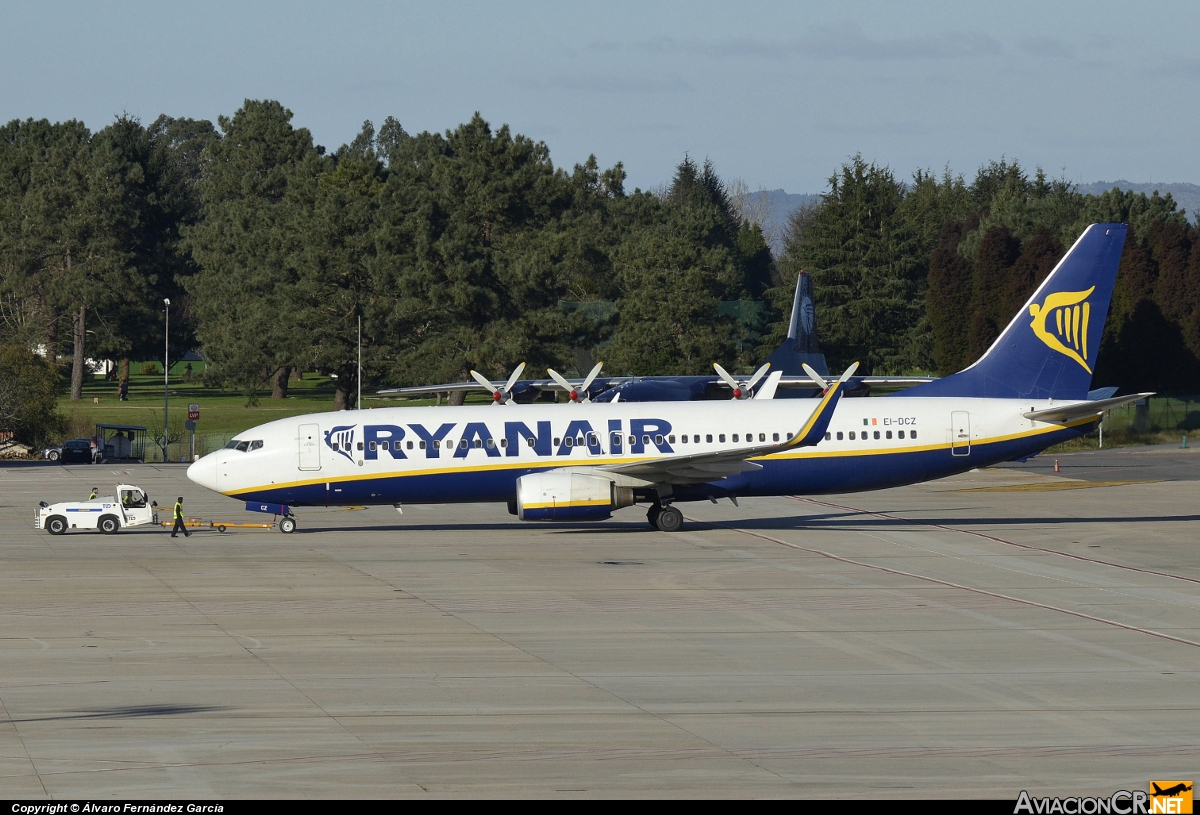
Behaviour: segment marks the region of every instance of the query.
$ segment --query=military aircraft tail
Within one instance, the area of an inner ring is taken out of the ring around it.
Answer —
[[[1086,399],[1088,393],[1127,229],[1125,224],[1094,224],[1088,227],[982,357],[961,372],[902,391],[893,396],[947,396],[1046,399]]]
[[[823,376],[829,373],[824,355],[820,353],[817,340],[812,278],[806,271],[799,271],[787,337],[768,359],[772,372],[781,371],[784,376],[806,376],[802,366],[807,363]]]

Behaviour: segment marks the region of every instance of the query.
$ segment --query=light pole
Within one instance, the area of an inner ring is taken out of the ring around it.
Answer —
[[[164,355],[164,422],[163,453],[164,463],[168,462],[168,422],[169,392],[168,388],[169,378],[169,310],[170,302],[169,298],[164,298],[165,312]]]

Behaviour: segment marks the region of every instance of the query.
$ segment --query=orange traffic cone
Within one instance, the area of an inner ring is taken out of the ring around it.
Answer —
[[[1060,472],[1059,460],[1055,459],[1054,466],[1054,472],[1056,473]]]

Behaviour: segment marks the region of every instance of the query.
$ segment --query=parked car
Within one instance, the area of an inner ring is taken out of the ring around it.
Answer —
[[[43,458],[48,461],[57,462],[61,459],[63,449],[61,445],[55,445],[44,448],[42,451]]]
[[[59,461],[63,463],[86,463],[90,464],[97,463],[101,460],[102,456],[97,449],[93,439],[73,439],[65,442],[62,446]]]

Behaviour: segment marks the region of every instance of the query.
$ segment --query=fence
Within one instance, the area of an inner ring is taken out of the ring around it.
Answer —
[[[192,461],[192,435],[185,430],[181,434],[171,433],[168,448],[168,460],[172,462],[183,462]],[[203,456],[225,446],[236,434],[231,433],[220,433],[196,434],[194,456]],[[157,441],[147,442],[145,462],[159,463],[163,461],[160,430]]]

